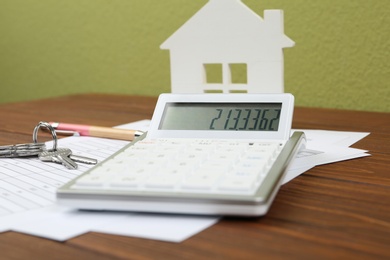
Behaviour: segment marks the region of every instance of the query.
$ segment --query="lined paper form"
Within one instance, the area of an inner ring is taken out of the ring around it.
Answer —
[[[10,214],[36,209],[50,205],[55,202],[55,193],[57,188],[84,172],[92,166],[80,163],[77,170],[69,170],[59,164],[48,162],[42,162],[36,157],[31,158],[5,158],[0,160],[0,217]],[[94,158],[100,161],[106,158],[121,148],[129,142],[125,141],[87,137],[69,137],[59,141],[60,146],[70,148],[74,154]],[[52,145],[48,143],[49,148]]]

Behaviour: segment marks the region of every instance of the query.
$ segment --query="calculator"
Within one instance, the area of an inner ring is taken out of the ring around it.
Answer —
[[[279,189],[284,176],[297,152],[305,145],[305,137],[303,132],[291,132],[294,104],[294,97],[290,94],[161,94],[158,99],[148,132],[133,141],[97,165],[58,189],[57,194],[57,203],[81,209],[162,213],[208,215],[259,216],[267,213]]]

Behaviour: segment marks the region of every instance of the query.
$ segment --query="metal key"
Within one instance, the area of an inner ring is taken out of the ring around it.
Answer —
[[[71,160],[74,162],[77,162],[87,164],[97,164],[98,160],[88,157],[76,155],[72,154],[72,151],[70,149],[66,148],[59,148],[55,151],[58,151],[66,153],[63,155],[61,154],[62,157],[66,155],[69,157],[64,159],[67,160],[69,158]],[[57,158],[54,158],[50,156],[53,154],[47,153],[42,153],[39,158],[43,161],[52,161],[63,164],[63,162]]]
[[[51,150],[53,151],[48,150],[41,153],[38,156],[41,161],[49,161],[62,164],[63,165],[67,168],[70,169],[77,169],[78,165],[69,157],[72,153],[71,149],[65,148],[58,148],[55,150]]]
[[[98,161],[95,159],[83,156],[76,155],[72,154],[71,153],[68,157],[75,162],[77,162],[87,164],[97,164]]]
[[[26,157],[35,156],[47,149],[46,148],[45,143],[27,143],[23,144],[18,144],[12,145],[0,146],[0,158]]]

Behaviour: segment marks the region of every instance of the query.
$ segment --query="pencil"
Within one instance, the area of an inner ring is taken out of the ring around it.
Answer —
[[[81,136],[87,136],[105,138],[124,140],[132,141],[137,137],[145,133],[144,132],[137,130],[120,129],[116,128],[108,127],[96,126],[86,125],[74,124],[54,122],[50,122],[54,129],[61,135],[61,131],[65,131],[69,133],[78,134]]]

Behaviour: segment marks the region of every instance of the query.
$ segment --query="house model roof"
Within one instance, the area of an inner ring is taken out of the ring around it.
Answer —
[[[284,34],[283,19],[283,10],[264,10],[264,20],[239,0],[211,0],[202,8],[172,35],[160,46],[163,49],[172,49],[176,48],[196,50],[207,50],[207,52],[220,56],[221,52],[240,55],[236,50],[250,50],[252,54],[265,60],[280,60],[282,54],[280,49],[294,46],[294,42]]]
[[[283,59],[283,48],[292,47],[295,43],[284,34],[283,10],[265,10],[263,18],[258,15],[239,0],[209,0],[205,5],[161,45],[161,49],[166,49],[170,50],[171,82],[171,89],[173,93],[282,93],[284,89],[283,76],[284,72]]]

